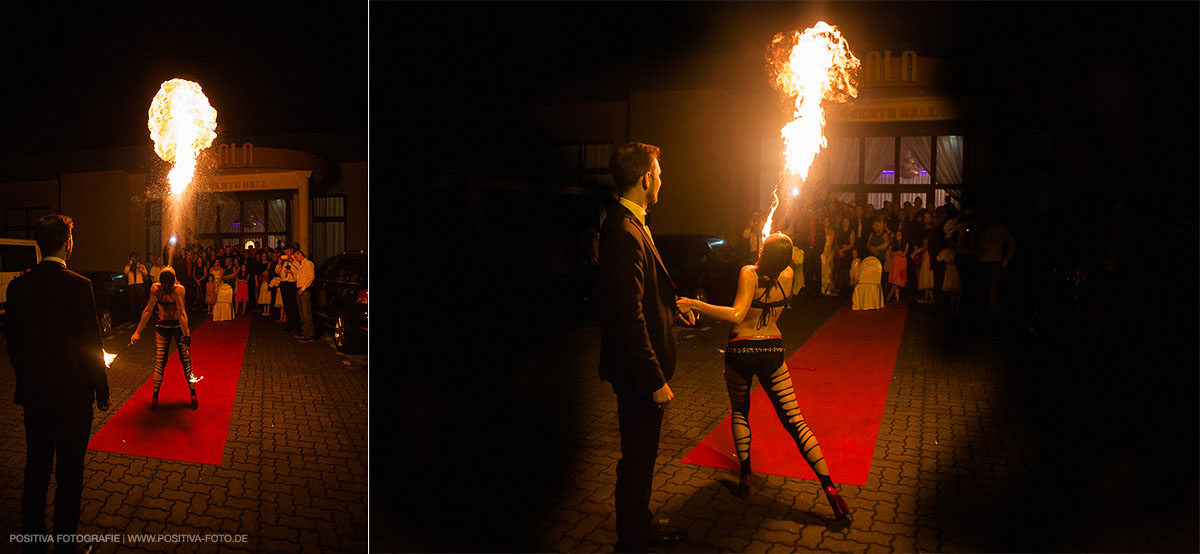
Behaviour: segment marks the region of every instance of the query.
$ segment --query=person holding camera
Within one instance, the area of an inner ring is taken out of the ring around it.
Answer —
[[[280,287],[279,291],[282,296],[284,311],[284,330],[300,332],[301,324],[297,303],[297,274],[298,264],[294,257],[294,250],[292,246],[285,246],[279,265]]]
[[[138,255],[134,252],[131,252],[127,263],[123,271],[127,277],[127,281],[130,291],[130,298],[132,311],[136,313],[144,306],[148,299],[149,272],[146,266],[140,262]]]

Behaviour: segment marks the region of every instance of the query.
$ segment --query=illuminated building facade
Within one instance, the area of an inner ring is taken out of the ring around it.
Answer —
[[[57,212],[71,216],[75,222],[75,250],[72,267],[89,270],[121,269],[130,252],[158,253],[173,232],[191,245],[244,247],[249,241],[261,248],[297,242],[319,263],[335,253],[367,249],[367,170],[364,133],[340,135],[275,137],[215,144],[200,157],[197,174],[188,191],[183,225],[174,226],[168,198],[163,195],[165,175],[169,167],[158,159],[150,145],[0,159],[0,211],[4,216],[4,237],[33,239],[32,224],[43,215]]]

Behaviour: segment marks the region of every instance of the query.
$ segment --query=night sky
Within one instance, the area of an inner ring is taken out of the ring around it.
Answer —
[[[175,77],[198,81],[218,113],[218,134],[231,138],[341,130],[367,129],[367,11],[365,3],[294,2],[288,3],[147,4],[131,9],[119,4],[85,7],[64,4],[5,16],[0,23],[0,54],[5,70],[5,83],[0,89],[0,151],[7,153],[62,151],[151,143],[145,121],[151,100],[162,82]]]

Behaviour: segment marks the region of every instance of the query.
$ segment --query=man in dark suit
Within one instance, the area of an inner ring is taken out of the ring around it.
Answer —
[[[600,365],[600,377],[611,383],[617,398],[622,457],[618,463],[615,496],[619,552],[643,551],[649,547],[669,546],[685,538],[681,531],[655,526],[648,507],[663,413],[674,396],[668,384],[674,372],[676,356],[675,321],[677,314],[674,287],[657,251],[645,219],[647,209],[656,203],[661,185],[661,171],[658,148],[647,144],[629,143],[620,147],[613,155],[610,166],[620,199],[611,208],[602,228],[600,240],[598,294],[603,311]]]
[[[41,218],[34,226],[35,238],[44,256],[40,264],[29,272],[14,279],[7,288],[7,351],[16,375],[15,403],[24,407],[27,449],[22,506],[22,533],[27,534],[45,534],[46,495],[53,463],[57,455],[57,489],[54,501],[54,536],[74,535],[77,530],[81,504],[84,460],[91,428],[93,400],[101,411],[109,408],[109,394],[96,308],[90,281],[65,267],[73,249],[72,220],[64,215],[52,214]],[[72,538],[55,542],[55,552],[75,552],[77,546]],[[46,546],[45,542],[26,545],[26,552],[43,552]]]

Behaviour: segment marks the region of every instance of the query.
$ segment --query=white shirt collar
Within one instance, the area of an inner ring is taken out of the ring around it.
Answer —
[[[645,217],[647,212],[646,209],[624,197],[620,197],[619,202],[633,213],[640,223],[646,226]]]

